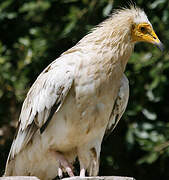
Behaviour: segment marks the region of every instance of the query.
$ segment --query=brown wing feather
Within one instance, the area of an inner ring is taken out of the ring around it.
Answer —
[[[126,76],[124,74],[121,80],[121,84],[118,95],[115,102],[112,112],[110,116],[110,119],[106,130],[105,137],[109,136],[110,134],[114,129],[118,123],[122,116],[125,111],[125,110],[127,106],[129,95],[129,89],[128,80]]]
[[[14,140],[12,144],[10,152],[8,158],[8,160],[12,159],[17,154],[28,144],[35,132],[39,129],[43,133],[54,113],[58,111],[63,103],[63,102],[73,83],[73,71],[72,66],[66,64],[57,60],[51,64],[42,72],[33,85],[29,91],[25,100],[23,104],[19,120],[18,131]]]

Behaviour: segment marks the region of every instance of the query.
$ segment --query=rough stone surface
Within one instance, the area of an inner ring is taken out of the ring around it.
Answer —
[[[135,180],[135,179],[131,177],[127,177],[115,176],[104,176],[90,177],[81,177],[75,176],[77,177],[72,177],[61,179],[64,180]]]
[[[64,178],[61,180],[135,180],[134,178],[130,177],[113,176],[105,176],[89,177],[82,177],[76,176],[74,177]],[[0,180],[41,180],[37,178],[38,177],[30,176],[12,176],[8,177],[0,177]]]
[[[0,177],[0,180],[41,180],[37,178],[38,177],[30,176],[11,176],[7,177]]]

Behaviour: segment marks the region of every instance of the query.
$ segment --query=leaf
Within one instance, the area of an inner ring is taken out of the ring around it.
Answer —
[[[113,7],[113,2],[108,3],[107,5],[103,10],[103,16],[106,17],[109,15]]]

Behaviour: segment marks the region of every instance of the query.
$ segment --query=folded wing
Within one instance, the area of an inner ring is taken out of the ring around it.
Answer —
[[[73,83],[73,64],[69,65],[61,57],[55,61],[50,64],[39,76],[29,91],[25,100],[23,104],[19,120],[18,131],[11,147],[9,155],[8,160],[12,158],[17,154],[28,144],[35,132],[39,129],[42,134],[48,123],[52,117],[54,113],[56,113],[62,105],[66,96],[68,93]]]
[[[125,111],[126,108],[128,103],[129,93],[129,85],[127,77],[124,74],[121,80],[121,84],[118,95],[115,102],[112,112],[110,116],[109,122],[106,130],[105,136],[107,137],[114,129],[118,123],[122,116]]]

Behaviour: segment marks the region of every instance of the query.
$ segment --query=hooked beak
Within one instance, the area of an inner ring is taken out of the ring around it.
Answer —
[[[149,33],[149,38],[148,38],[150,43],[152,43],[156,45],[163,53],[164,49],[164,45],[163,45],[154,31],[153,29],[150,34],[149,32],[148,35]]]
[[[163,43],[161,43],[161,41],[157,43],[154,44],[163,52],[165,48],[164,47]]]
[[[147,23],[139,23],[141,24],[137,24],[133,25],[132,30],[132,42],[147,42],[155,45],[162,51],[164,51],[164,47],[163,45],[156,34],[151,25]]]

